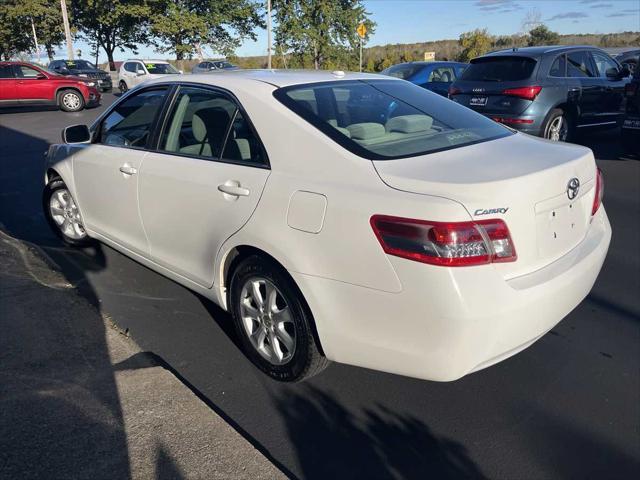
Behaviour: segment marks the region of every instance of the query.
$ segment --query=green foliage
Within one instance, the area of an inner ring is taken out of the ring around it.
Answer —
[[[44,45],[50,60],[52,60],[55,48],[61,44],[64,40],[64,33],[61,24],[61,12],[59,2],[52,2],[49,0],[20,0],[19,5],[20,14],[21,18],[20,23],[30,25],[31,20],[33,20],[39,44]]]
[[[540,25],[529,31],[528,38],[528,46],[549,45],[553,45],[558,43],[560,38],[558,33],[552,31],[544,25]]]
[[[33,46],[33,41],[29,33],[31,29],[31,23],[24,17],[21,7],[21,0],[0,0],[0,57],[9,60],[20,52],[30,50]]]
[[[114,53],[116,49],[129,49],[136,53],[139,44],[146,44],[149,40],[148,20],[151,12],[150,4],[154,3],[158,0],[71,0],[72,23],[85,38],[93,43],[97,43],[106,52],[111,70],[115,69],[114,62]]]
[[[160,51],[174,53],[177,60],[192,57],[197,51],[198,45],[209,45],[213,50],[229,56],[244,38],[256,39],[254,28],[264,26],[261,16],[262,12],[261,2],[250,0],[156,0],[151,18],[151,32],[153,36],[153,43]]]
[[[492,37],[488,34],[487,29],[478,29],[461,34],[459,38],[459,44],[462,50],[458,58],[461,61],[467,62],[476,57],[486,53],[492,48]]]
[[[276,52],[290,52],[289,66],[299,68],[358,69],[360,39],[356,32],[357,25],[364,23],[367,28],[367,33],[363,42],[366,42],[374,30],[375,26],[364,6],[362,0],[274,0],[273,4],[276,22],[275,35]]]

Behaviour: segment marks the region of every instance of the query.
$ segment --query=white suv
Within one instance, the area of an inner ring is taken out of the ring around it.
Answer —
[[[147,80],[155,78],[159,78],[169,74],[182,74],[183,72],[174,68],[171,64],[166,61],[160,60],[142,60],[135,59],[125,61],[121,66],[118,73],[118,84],[119,90],[123,93],[137,85]]]

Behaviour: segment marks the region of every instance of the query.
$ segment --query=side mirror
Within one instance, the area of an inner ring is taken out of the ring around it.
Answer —
[[[621,70],[620,72],[620,76],[621,78],[625,78],[631,75],[632,71],[627,64],[623,65]]]
[[[82,124],[75,125],[69,126],[63,129],[62,134],[62,139],[65,144],[86,144],[91,142],[91,134],[89,129],[86,125]]]
[[[179,70],[179,74],[183,74],[184,73],[183,70]]]
[[[136,72],[137,75],[140,76],[145,75],[146,72],[144,70],[140,69],[139,68]]]
[[[48,77],[42,73],[38,73],[36,76],[37,79],[45,79]]]

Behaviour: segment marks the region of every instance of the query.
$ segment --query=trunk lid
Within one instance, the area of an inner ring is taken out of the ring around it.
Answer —
[[[533,102],[527,99],[503,94],[504,90],[522,87],[528,85],[533,82],[496,82],[466,81],[462,80],[455,83],[455,88],[459,91],[450,97],[453,101],[486,115],[499,114],[521,115],[530,107]]]
[[[535,271],[563,256],[581,242],[588,230],[595,191],[596,166],[591,150],[579,146],[550,142],[519,133],[505,138],[422,156],[394,160],[374,161],[374,165],[382,180],[390,187],[408,192],[449,198],[463,204],[473,220],[499,218],[505,221],[510,231],[518,257],[514,263],[493,264],[507,279]],[[568,193],[569,182],[576,177],[580,183],[576,198],[570,199]],[[430,220],[427,210],[424,219]]]

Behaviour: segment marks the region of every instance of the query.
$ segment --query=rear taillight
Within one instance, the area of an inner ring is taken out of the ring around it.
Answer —
[[[507,89],[503,90],[502,94],[504,95],[517,97],[533,101],[543,88],[540,86],[528,86],[526,87],[522,87]]]
[[[451,223],[435,222],[381,215],[373,215],[369,221],[384,251],[388,254],[428,264],[444,266],[467,266],[487,264],[495,262],[512,262],[517,258],[514,246],[508,229],[504,221],[497,219],[472,222],[459,222]]]
[[[456,95],[461,93],[461,89],[458,88],[453,86],[450,86],[448,90],[448,94],[449,96]]]
[[[596,178],[595,194],[592,207],[592,216],[595,215],[601,205],[604,193],[604,189],[603,176],[602,172],[598,167],[597,171]]]

